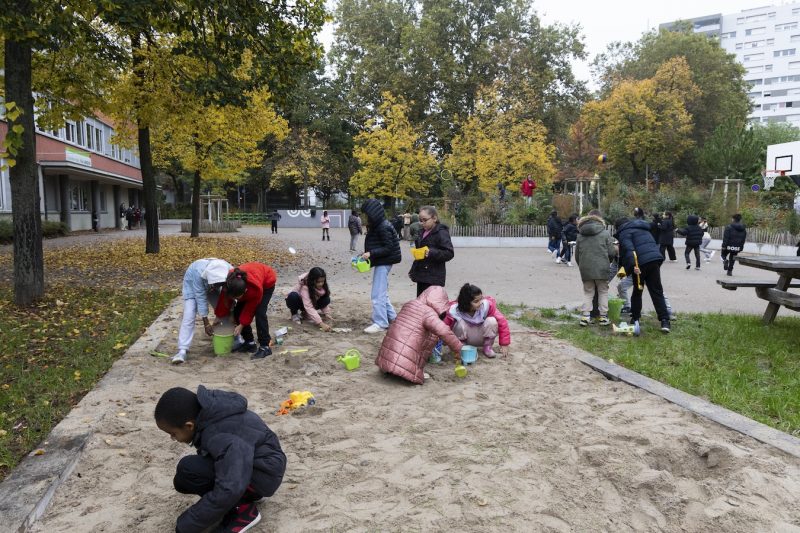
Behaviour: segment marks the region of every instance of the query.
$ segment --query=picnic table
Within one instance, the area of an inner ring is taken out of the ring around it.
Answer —
[[[794,278],[800,280],[800,257],[782,256],[737,256],[736,260],[742,265],[778,273],[778,280],[727,280],[721,279],[716,282],[726,289],[735,290],[740,287],[755,287],[757,297],[769,301],[762,321],[767,325],[773,322],[781,306],[800,313],[800,294],[788,292],[790,287],[800,287],[800,282],[793,282]]]

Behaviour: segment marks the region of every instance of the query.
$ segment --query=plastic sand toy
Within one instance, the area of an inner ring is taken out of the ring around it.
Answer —
[[[279,411],[275,414],[280,415],[284,415],[301,407],[309,406],[315,404],[315,399],[313,394],[309,391],[291,391],[289,400],[281,402]]]

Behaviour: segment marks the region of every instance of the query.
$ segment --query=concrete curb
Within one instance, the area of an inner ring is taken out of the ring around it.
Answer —
[[[609,378],[619,380],[655,395],[726,427],[781,450],[800,459],[800,439],[712,403],[659,382],[584,351],[571,347],[568,351],[569,355]]]
[[[90,425],[74,423],[75,418],[83,418],[82,408],[88,408],[97,392],[118,387],[120,383],[130,382],[135,377],[117,364],[134,356],[138,357],[155,350],[164,336],[155,334],[169,315],[175,313],[175,308],[183,304],[179,295],[165,309],[161,314],[129,348],[98,383],[60,423],[52,429],[44,441],[38,446],[46,452],[39,456],[30,455],[24,459],[0,485],[0,515],[2,519],[1,532],[22,532],[28,530],[45,512],[59,486],[68,478],[79,461],[83,450],[102,418],[93,418]]]

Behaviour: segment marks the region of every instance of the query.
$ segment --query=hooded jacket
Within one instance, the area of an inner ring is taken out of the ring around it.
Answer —
[[[440,286],[432,286],[421,293],[419,297],[404,304],[396,318],[387,331],[376,359],[376,364],[382,371],[390,373],[416,384],[424,384],[424,367],[438,338],[442,339],[454,353],[460,353],[462,344],[451,330],[439,316],[448,310],[448,299],[445,289]]]
[[[563,227],[563,231],[562,236],[563,240],[568,243],[576,241],[578,233],[578,227],[571,222],[567,222]]]
[[[560,240],[561,238],[563,226],[561,221],[559,217],[551,215],[548,219],[547,222],[548,237],[552,240]]]
[[[589,215],[580,219],[578,223],[578,233],[575,251],[575,259],[579,267],[582,281],[601,280],[608,280],[609,266],[616,255],[613,239],[606,228],[604,219],[593,215]]]
[[[249,484],[262,496],[271,496],[267,487],[274,486],[273,477],[282,477],[286,467],[286,457],[276,436],[258,415],[247,409],[247,400],[237,393],[220,390],[210,390],[201,385],[197,389],[197,396],[201,409],[195,421],[196,428],[192,443],[200,455],[206,456],[214,461],[216,477],[213,490],[203,495],[201,499],[180,515],[177,521],[177,530],[183,533],[201,532],[219,520],[236,505]]]
[[[686,241],[685,242],[686,246],[699,246],[702,242],[704,230],[699,226],[699,216],[695,215],[689,215],[687,218],[687,226],[677,231],[677,233],[686,237]]]
[[[426,283],[434,285],[444,286],[446,278],[446,262],[454,258],[454,251],[449,232],[449,227],[438,222],[426,236],[424,230],[415,241],[415,246],[419,248],[429,246],[428,256],[420,260],[415,260],[412,264],[409,274],[411,280],[417,283]]]
[[[208,294],[214,284],[224,282],[229,272],[232,267],[229,263],[223,260],[212,258],[207,258],[194,261],[188,268],[184,275],[182,291],[184,301],[194,299],[197,304],[197,314],[202,317],[208,316]]]
[[[362,233],[362,225],[360,217],[352,213],[351,213],[348,219],[348,228],[351,235],[357,235]]]
[[[248,325],[252,323],[254,317],[259,304],[260,304],[265,290],[275,287],[277,279],[275,271],[270,267],[262,263],[256,262],[249,262],[239,266],[240,270],[247,274],[246,287],[246,291],[237,301],[245,303],[239,315],[239,324]],[[226,296],[226,289],[224,289],[215,309],[215,315],[218,317],[226,317],[230,312],[230,308],[228,300]]]
[[[636,252],[638,257],[638,264],[641,266],[654,262],[663,263],[664,259],[660,252],[659,246],[655,241],[650,231],[650,224],[643,220],[636,219],[626,223],[620,227],[617,233],[617,238],[619,242],[619,256],[620,266],[623,266],[628,276],[632,275],[635,264],[633,252]]]
[[[735,222],[725,227],[723,235],[722,249],[735,252],[739,252],[743,249],[746,239],[746,234],[747,234],[745,226],[740,222]]]
[[[665,246],[672,246],[674,242],[674,222],[672,218],[665,218],[660,221],[658,225],[659,233],[659,237],[658,244]]]
[[[369,229],[364,241],[365,252],[370,252],[370,262],[372,266],[392,265],[401,262],[402,258],[398,234],[388,220],[386,220],[383,205],[377,199],[367,199],[360,210],[368,216]]]

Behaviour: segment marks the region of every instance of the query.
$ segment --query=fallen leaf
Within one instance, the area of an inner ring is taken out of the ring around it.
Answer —
[[[122,343],[118,343],[114,345],[113,348],[115,350],[119,349],[127,347],[126,346],[126,344]]]
[[[34,456],[40,456],[45,454],[45,450],[41,449],[37,449],[32,452]]]
[[[118,416],[123,417],[127,416],[126,415],[126,413],[125,412],[122,412],[118,413]]]

